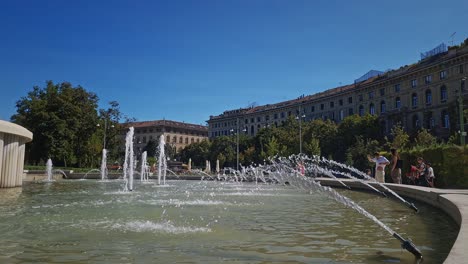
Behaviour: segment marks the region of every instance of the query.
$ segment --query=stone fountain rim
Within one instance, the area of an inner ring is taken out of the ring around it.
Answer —
[[[33,137],[33,133],[27,129],[19,125],[9,122],[1,120],[0,121],[0,133],[10,134],[17,135],[26,139],[26,143],[32,141]]]

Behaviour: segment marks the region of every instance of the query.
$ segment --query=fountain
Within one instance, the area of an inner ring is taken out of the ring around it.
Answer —
[[[134,167],[134,161],[133,142],[134,128],[130,126],[129,130],[126,135],[125,150],[125,157],[123,169],[124,174],[125,186],[124,190],[127,191],[133,191],[133,187]]]
[[[102,151],[102,157],[100,173],[101,173],[101,180],[103,180],[107,179],[108,174],[107,163],[107,151],[108,150],[104,149]]]
[[[141,181],[148,181],[149,173],[149,167],[147,163],[147,153],[145,150],[142,154],[141,159],[140,180]]]
[[[53,176],[52,169],[53,167],[52,160],[49,158],[46,163],[46,167],[47,181],[49,182],[53,180],[52,177]]]
[[[271,159],[268,165],[248,166],[224,176],[226,181],[218,182],[208,174],[210,181],[174,181],[165,188],[156,189],[153,185],[140,183],[136,194],[126,198],[127,192],[115,192],[117,181],[108,181],[104,184],[94,181],[55,181],[48,184],[28,183],[21,194],[14,199],[3,199],[0,191],[0,225],[11,227],[3,229],[0,239],[0,262],[31,262],[47,258],[47,263],[77,262],[136,262],[143,263],[194,262],[201,263],[225,261],[243,263],[277,262],[334,263],[376,263],[389,262],[414,263],[414,259],[399,250],[400,245],[420,260],[422,253],[414,244],[421,246],[426,263],[442,263],[452,246],[446,241],[454,241],[457,234],[457,227],[436,209],[422,203],[418,214],[410,214],[398,209],[402,206],[393,200],[343,189],[334,190],[321,184],[307,173],[325,176],[335,175],[338,171],[314,165],[307,165],[306,173],[299,172],[294,164],[295,157]],[[127,191],[133,190],[133,128],[127,133],[124,172]],[[162,176],[165,185],[166,160],[163,137],[160,142],[158,184]],[[145,160],[142,154],[141,180],[145,177]],[[391,235],[382,237],[381,228]],[[414,242],[403,237],[410,234]],[[395,238],[400,242],[398,246],[393,242]]]
[[[159,150],[158,169],[158,185],[161,185],[161,176],[163,179],[163,183],[165,186],[166,177],[167,163],[165,153],[165,144],[164,135],[161,135],[160,138],[159,147],[158,145]]]

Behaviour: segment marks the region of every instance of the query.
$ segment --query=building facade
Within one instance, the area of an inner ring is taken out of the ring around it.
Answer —
[[[204,126],[168,120],[157,120],[153,121],[148,121],[125,123],[124,128],[134,127],[134,145],[136,149],[141,151],[148,143],[150,140],[154,140],[158,143],[162,134],[164,136],[165,142],[178,151],[193,143],[197,143],[208,139],[208,128]],[[123,133],[124,139],[127,129]]]
[[[226,111],[219,115],[210,117],[208,121],[210,138],[226,135],[240,131],[252,136],[256,135],[260,129],[270,126],[279,126],[291,115],[304,121],[309,121],[315,119],[331,119],[338,123],[348,116],[356,114],[361,115],[370,114],[379,116],[382,131],[387,134],[394,125],[399,124],[408,132],[416,131],[421,128],[429,129],[437,136],[441,138],[447,138],[452,131],[460,130],[458,103],[460,96],[465,102],[465,110],[468,96],[468,90],[465,86],[465,81],[468,75],[468,39],[459,46],[450,47],[444,51],[428,56],[413,64],[403,66],[398,69],[385,72],[371,71],[351,84],[327,90],[316,94],[300,97],[296,99],[268,105]]]

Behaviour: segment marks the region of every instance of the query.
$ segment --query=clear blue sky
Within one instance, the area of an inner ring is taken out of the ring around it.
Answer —
[[[122,113],[141,121],[146,120],[167,119],[202,124],[212,115],[254,103],[261,105],[295,98],[303,94],[307,95],[352,82],[371,69],[384,70],[419,61],[419,53],[430,49],[443,42],[449,44],[451,34],[455,31],[454,42],[456,45],[468,37],[468,1],[388,1],[244,0],[93,1],[81,0],[74,1],[0,0],[0,119],[8,120],[16,111],[15,102],[30,91],[35,84],[44,88],[46,79],[56,82],[68,81],[75,85],[80,85],[99,96],[101,108],[107,107],[108,101],[119,101]]]

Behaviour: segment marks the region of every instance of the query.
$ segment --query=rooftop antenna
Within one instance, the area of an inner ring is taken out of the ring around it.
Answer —
[[[453,47],[454,37],[456,33],[457,32],[453,32],[450,36],[451,40],[449,42],[451,47],[452,45]]]

